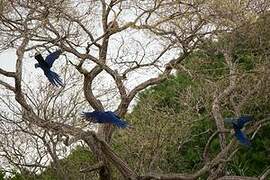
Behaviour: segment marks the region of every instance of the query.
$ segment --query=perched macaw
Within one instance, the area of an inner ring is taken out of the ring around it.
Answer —
[[[62,80],[61,79],[58,74],[50,70],[55,60],[59,57],[62,52],[61,50],[58,50],[54,52],[49,54],[45,59],[44,61],[44,59],[40,53],[36,54],[35,57],[35,59],[39,62],[35,64],[35,68],[41,68],[44,72],[45,76],[46,76],[52,85],[59,86],[57,85],[63,86]]]
[[[254,120],[252,116],[241,116],[238,118],[226,118],[225,117],[224,122],[232,126],[235,132],[235,134],[234,134],[237,140],[242,144],[249,147],[251,146],[251,142],[250,141],[247,137],[245,133],[242,131],[241,130],[247,122]]]
[[[91,122],[96,123],[108,123],[113,124],[120,128],[124,128],[128,127],[128,123],[127,122],[123,120],[113,112],[111,111],[94,111],[92,112],[82,112],[82,117]]]

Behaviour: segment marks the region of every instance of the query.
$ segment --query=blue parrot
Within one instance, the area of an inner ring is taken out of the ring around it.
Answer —
[[[95,111],[91,112],[84,112],[82,113],[82,117],[91,122],[96,123],[110,123],[115,125],[120,128],[124,128],[128,127],[128,123],[127,122],[123,120],[113,112],[111,111]]]
[[[44,61],[44,59],[40,53],[36,54],[35,57],[35,59],[39,62],[35,64],[35,68],[41,68],[44,72],[45,76],[46,76],[52,85],[59,86],[57,85],[63,86],[62,80],[61,79],[58,74],[50,70],[55,60],[59,57],[62,52],[61,50],[58,50],[54,52],[49,54],[45,59]]]
[[[238,118],[225,118],[224,121],[226,123],[232,125],[233,128],[235,132],[235,134],[234,134],[236,138],[240,143],[241,144],[246,146],[249,147],[251,146],[251,142],[250,141],[247,137],[245,133],[242,131],[241,130],[247,122],[252,121],[254,117],[245,115],[246,116],[241,116]]]

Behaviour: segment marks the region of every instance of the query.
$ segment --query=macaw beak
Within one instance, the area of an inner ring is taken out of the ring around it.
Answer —
[[[36,52],[35,52],[34,56],[36,56],[42,53]]]
[[[37,62],[35,65],[35,68],[39,68],[40,66]]]

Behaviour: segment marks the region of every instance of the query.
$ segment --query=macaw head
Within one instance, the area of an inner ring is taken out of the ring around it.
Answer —
[[[43,61],[43,58],[40,52],[36,52],[34,56],[36,60],[37,59],[42,59]]]

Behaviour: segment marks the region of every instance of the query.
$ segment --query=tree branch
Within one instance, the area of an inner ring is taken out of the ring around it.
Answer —
[[[0,74],[1,74],[8,77],[15,77],[15,73],[14,72],[10,72],[6,71],[1,68],[0,69]]]
[[[14,87],[7,83],[1,80],[0,81],[0,85],[2,85],[8,89],[9,90],[15,92],[15,87]]]

